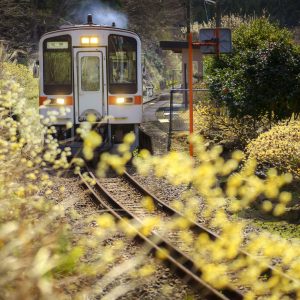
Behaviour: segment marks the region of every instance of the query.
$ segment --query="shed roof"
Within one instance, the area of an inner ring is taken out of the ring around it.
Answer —
[[[182,53],[183,48],[184,49],[188,49],[188,42],[186,41],[160,41],[160,48],[162,48],[162,50],[171,50],[176,53]],[[201,47],[197,45],[193,45],[193,49],[198,49]]]

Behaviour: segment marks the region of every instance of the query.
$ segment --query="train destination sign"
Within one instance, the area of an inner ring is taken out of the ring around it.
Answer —
[[[51,41],[47,42],[47,49],[68,49],[68,42],[66,41]]]
[[[231,53],[232,51],[232,40],[231,29],[227,28],[220,28],[220,38],[219,36],[220,44],[220,53]],[[204,29],[200,29],[199,34],[200,42],[216,42],[216,30],[213,28],[206,28]],[[216,47],[212,45],[210,46],[201,46],[201,52],[204,54],[216,54]]]

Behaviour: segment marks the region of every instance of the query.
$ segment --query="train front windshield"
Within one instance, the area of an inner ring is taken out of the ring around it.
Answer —
[[[43,44],[43,62],[44,92],[45,94],[54,95],[58,94],[63,95],[67,95],[72,93],[72,64],[71,41],[71,37],[68,35],[46,39]]]
[[[133,94],[137,92],[137,42],[134,38],[125,36],[117,35],[109,35],[108,41],[109,63],[109,92],[112,94],[126,93],[127,94]]]

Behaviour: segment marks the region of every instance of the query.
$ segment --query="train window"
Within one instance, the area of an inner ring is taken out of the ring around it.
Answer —
[[[43,66],[44,86],[44,90],[45,94],[53,95],[62,94],[60,95],[68,94],[72,94],[72,64],[71,41],[71,37],[67,35],[49,38],[45,40],[43,44]]]
[[[109,63],[109,92],[112,94],[117,94],[121,93],[132,94],[137,92],[137,42],[134,38],[125,36],[117,35],[110,35],[108,41]]]
[[[95,56],[83,56],[85,57],[81,57],[81,90],[84,91],[99,91],[100,89],[100,61],[99,57]]]

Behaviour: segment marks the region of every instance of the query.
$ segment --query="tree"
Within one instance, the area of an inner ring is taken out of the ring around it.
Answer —
[[[239,0],[219,0],[221,4],[223,15],[230,15],[232,14],[242,16],[251,16],[260,17],[265,15],[269,15],[272,21],[279,21],[281,25],[292,27],[293,26],[299,25],[300,13],[300,1],[290,0],[249,0],[245,1]],[[214,6],[210,5],[205,6],[203,1],[193,0],[193,15],[196,21],[200,22],[207,21],[207,16],[210,18],[214,16],[215,12]]]
[[[30,4],[23,2],[19,3],[15,1],[5,0],[0,0],[0,16],[1,14],[0,23],[0,39],[8,41],[10,43],[9,47],[16,48],[28,49],[31,45],[31,39],[32,37],[30,28],[32,27],[33,17],[33,13]]]
[[[161,38],[163,37],[170,36],[175,26],[178,32],[180,25],[184,24],[185,20],[185,13],[184,2],[181,0],[154,0],[150,2],[145,0],[138,1],[132,0],[125,0],[122,5],[123,9],[128,15],[129,22],[129,26],[134,30],[138,32],[144,40],[148,40]]]
[[[219,105],[227,107],[231,116],[241,118],[245,116],[250,116],[257,120],[268,115],[270,120],[278,121],[292,116],[293,113],[299,114],[300,110],[300,53],[299,48],[292,42],[291,35],[286,29],[281,29],[276,25],[272,24],[265,18],[261,18],[250,22],[239,27],[233,34],[234,52],[228,56],[223,56],[219,59],[214,59],[210,68],[209,85],[212,96]]]

